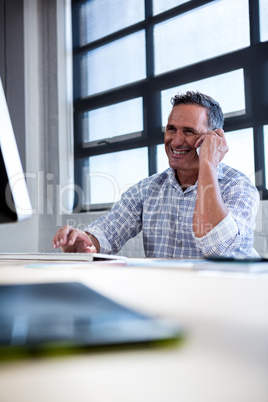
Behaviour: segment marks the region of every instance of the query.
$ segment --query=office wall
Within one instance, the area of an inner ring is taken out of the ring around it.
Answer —
[[[53,0],[1,0],[1,28],[3,35],[1,42],[1,50],[4,60],[1,64],[1,72],[4,76],[5,87],[7,95],[12,121],[24,167],[33,208],[33,217],[29,220],[19,223],[0,226],[1,245],[0,251],[37,251],[41,248],[50,249],[43,237],[44,232],[51,237],[54,229],[54,217],[56,209],[56,199],[51,192],[52,185],[59,182],[59,151],[58,146],[59,128],[57,68],[57,43],[58,39],[57,26],[57,9],[59,1]]]
[[[22,0],[0,0],[0,73],[7,100],[16,139],[19,148],[21,159],[24,169],[27,169],[26,162],[27,157],[26,152],[25,115],[25,72],[24,67],[25,63],[24,56],[24,5]],[[34,218],[29,221],[19,222],[21,223],[0,225],[0,251],[11,251],[16,250],[20,251],[27,250],[37,250],[38,246],[37,227],[37,220]]]
[[[254,246],[256,250],[260,253],[268,253],[268,202],[267,200],[265,201],[261,201],[257,216],[256,223],[256,227],[254,241]]]
[[[24,47],[23,28],[24,24],[23,19],[23,1],[19,0],[0,0],[0,74],[3,86],[5,91],[8,104],[17,141],[20,149],[20,154],[23,166],[25,167],[25,121],[24,98]]]

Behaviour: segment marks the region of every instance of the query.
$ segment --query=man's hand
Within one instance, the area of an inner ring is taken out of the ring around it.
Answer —
[[[206,133],[202,134],[195,144],[196,149],[200,147],[199,156],[200,159],[199,162],[205,161],[212,165],[213,167],[217,168],[218,164],[223,158],[229,149],[224,133],[223,129],[218,129],[214,131],[211,130]]]
[[[97,239],[93,242],[89,235],[84,232],[80,230],[67,225],[64,226],[64,227],[58,230],[56,234],[53,238],[53,246],[56,250],[59,246],[63,252],[71,252],[92,253],[96,253],[99,247]]]

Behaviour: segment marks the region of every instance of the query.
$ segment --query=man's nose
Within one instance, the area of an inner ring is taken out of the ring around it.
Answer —
[[[172,143],[173,147],[178,147],[184,144],[185,140],[185,136],[182,131],[177,131],[173,138]]]

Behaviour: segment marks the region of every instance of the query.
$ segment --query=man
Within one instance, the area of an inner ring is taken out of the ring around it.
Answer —
[[[222,111],[218,103],[210,97],[201,93],[189,91],[185,94],[175,96],[172,100],[173,107],[169,117],[164,138],[166,153],[168,157],[170,168],[160,174],[156,174],[143,180],[126,191],[110,212],[87,227],[85,232],[66,226],[58,230],[52,241],[54,248],[61,247],[64,252],[89,252],[117,253],[127,240],[135,236],[142,230],[145,253],[147,257],[178,258],[226,255],[250,255],[252,251],[255,221],[259,200],[259,193],[246,176],[221,162],[228,149],[223,129],[224,120]]]

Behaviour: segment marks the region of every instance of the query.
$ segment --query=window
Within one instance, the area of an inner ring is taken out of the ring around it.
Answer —
[[[155,25],[154,30],[155,70],[155,74],[161,74],[165,72],[189,65],[243,48],[249,46],[249,21],[247,0],[240,0],[235,2],[231,0],[216,1],[177,16]]]
[[[226,132],[226,137],[229,148],[228,153],[224,157],[223,162],[231,166],[247,175],[255,186],[254,155],[253,132],[253,128],[247,128],[238,130]]]
[[[140,149],[135,149],[99,155],[89,158],[88,165],[88,169],[85,168],[83,174],[83,178],[85,182],[83,188],[89,190],[84,193],[91,198],[85,199],[85,203],[90,210],[90,206],[100,204],[113,203],[119,199],[121,195],[127,188],[136,183],[148,175],[148,161],[146,148],[138,148]],[[133,166],[131,166],[132,160],[133,162]],[[129,165],[129,169],[125,168]]]
[[[124,1],[118,0],[91,0],[89,1],[80,1],[81,5],[79,8],[79,41],[81,46],[85,45],[136,23],[143,20],[145,16],[144,5],[144,0],[128,0]]]
[[[153,0],[153,14],[155,15],[167,10],[168,10],[184,3],[191,0],[164,0],[166,1],[160,0]]]
[[[110,142],[125,138],[130,137],[134,138],[142,135],[143,129],[143,103],[141,97],[92,110],[83,114],[83,147],[87,147],[97,145],[105,141]]]
[[[260,0],[259,4],[260,20],[260,30],[261,40],[263,41],[267,41],[268,39],[268,26],[267,22],[268,18],[268,4],[267,0]]]
[[[145,62],[145,32],[142,30],[97,48],[89,51],[81,58],[81,93],[83,98],[92,95],[96,94],[134,82],[140,80],[145,79],[146,75]]]
[[[248,175],[262,193],[263,198],[268,199],[268,153],[267,149],[268,101],[268,61],[267,0],[117,0],[72,0],[73,29],[73,56],[75,173],[76,187],[82,189],[76,198],[76,208],[83,210],[106,208],[120,197],[123,191],[132,184],[147,176],[166,169],[168,165],[163,143],[163,133],[171,108],[170,99],[178,92],[197,90],[211,95],[221,104],[225,117],[225,130],[230,149],[224,161]]]
[[[268,125],[264,126],[264,135],[265,157],[265,172],[266,184],[265,186],[267,190],[268,188]]]

